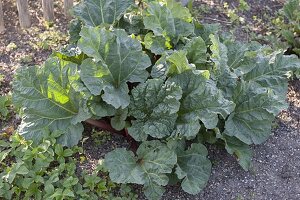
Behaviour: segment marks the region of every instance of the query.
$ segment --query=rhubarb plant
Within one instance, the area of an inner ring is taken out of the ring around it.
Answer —
[[[105,155],[105,164],[109,171],[111,180],[117,183],[131,183],[144,185],[144,191],[147,199],[159,199],[163,195],[165,186],[172,180],[180,183],[183,190],[191,194],[197,194],[204,188],[210,176],[211,166],[205,144],[218,142],[231,154],[235,155],[240,165],[246,170],[250,168],[251,152],[249,145],[262,143],[267,140],[271,132],[272,121],[281,110],[286,108],[285,96],[287,91],[289,75],[300,68],[300,60],[295,56],[287,56],[280,52],[269,53],[264,46],[257,43],[242,43],[220,36],[216,25],[202,24],[192,17],[188,9],[172,0],[148,1],[116,0],[84,0],[74,8],[75,21],[70,24],[70,44],[60,51],[53,53],[43,66],[22,67],[17,73],[13,85],[14,89],[13,98],[15,104],[21,106],[22,122],[18,131],[24,137],[38,144],[51,133],[59,131],[61,134],[57,141],[64,146],[75,146],[81,138],[84,129],[82,123],[89,124],[110,132],[123,135],[131,144],[131,149],[119,148]]]

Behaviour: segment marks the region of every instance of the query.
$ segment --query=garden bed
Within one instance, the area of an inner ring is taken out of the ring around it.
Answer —
[[[257,200],[272,199],[300,199],[300,121],[300,80],[290,81],[289,90],[287,97],[289,104],[289,109],[283,112],[278,116],[273,129],[273,136],[261,145],[253,147],[253,162],[250,171],[246,172],[238,165],[234,157],[227,154],[224,149],[218,149],[214,146],[209,146],[209,157],[213,165],[211,177],[206,188],[199,194],[194,196],[184,193],[178,185],[168,187],[162,199],[207,199],[211,200],[244,199],[253,199]],[[5,76],[1,83],[0,95],[8,93],[11,89],[10,83],[16,68],[23,65],[41,64],[49,55],[53,49],[60,48],[55,45],[58,41],[64,45],[67,26],[67,21],[62,15],[58,15],[55,27],[47,29],[41,23],[36,15],[33,21],[33,27],[27,31],[18,30],[15,25],[16,21],[11,20],[11,23],[6,25],[7,29],[5,34],[0,35],[0,73]],[[90,171],[94,169],[98,160],[103,158],[106,153],[117,147],[123,146],[128,148],[129,144],[123,142],[125,139],[120,136],[113,136],[104,140],[100,145],[96,144],[91,134],[91,128],[86,128],[84,137],[88,138],[83,144],[83,146],[87,160],[78,166],[78,174],[83,169]],[[249,13],[254,13],[258,16],[266,9],[269,17],[273,17],[271,10],[278,10],[281,6],[280,2],[272,1],[248,1],[251,9],[248,14],[244,15],[246,22],[253,21],[252,17]],[[230,20],[219,10],[210,13],[201,18],[207,22],[215,22],[222,21],[228,31],[232,28]],[[5,121],[0,122],[0,133],[9,129],[16,129],[19,121],[15,115],[13,115]],[[11,1],[5,1],[3,5],[6,19],[16,19],[16,12],[13,8]],[[243,23],[237,26],[237,37],[243,40],[248,40],[249,34],[244,32]],[[209,5],[213,2],[217,5],[222,6],[222,1],[198,1],[194,4],[201,7],[204,3]],[[52,32],[53,37],[43,39],[44,30]],[[257,23],[258,28],[255,33],[265,34],[267,30],[260,29]],[[139,193],[140,199],[144,198],[140,188],[136,186],[136,191]],[[30,5],[38,11],[39,5],[32,3]],[[237,6],[234,1],[226,1],[230,4]],[[59,7],[57,5],[58,13],[62,13]]]

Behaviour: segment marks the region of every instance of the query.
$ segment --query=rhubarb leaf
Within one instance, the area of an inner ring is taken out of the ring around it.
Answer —
[[[176,170],[176,173],[179,179],[183,179],[181,186],[184,191],[191,194],[196,194],[200,192],[205,186],[209,179],[211,170],[211,163],[207,157],[207,151],[204,145],[193,143],[188,150],[177,153],[178,162]]]
[[[252,152],[249,145],[245,144],[235,137],[226,136],[226,134],[224,138],[225,144],[225,148],[227,151],[229,153],[236,156],[239,163],[242,168],[247,171],[249,170],[251,163]]]
[[[126,82],[144,82],[148,76],[146,68],[151,65],[150,57],[143,53],[141,43],[131,38],[122,30],[117,30],[113,32],[98,28],[91,28],[84,27],[81,32],[82,37],[79,41],[78,45],[86,54],[94,58],[96,62],[91,59],[86,59],[81,66],[81,79],[93,95],[100,95],[104,91],[102,97],[105,102],[117,108],[121,107],[123,109],[129,105],[130,98],[128,94],[129,90]]]
[[[160,79],[149,79],[146,83],[138,85],[137,87],[132,90],[132,96],[130,105],[129,110],[129,114],[135,118],[132,122],[132,126],[128,130],[129,134],[137,141],[142,141],[146,140],[148,135],[149,135],[155,138],[162,138],[171,134],[175,125],[177,117],[177,113],[179,109],[180,105],[179,101],[182,95],[182,91],[180,87],[173,83],[165,83]]]
[[[207,54],[206,56],[207,49],[206,45],[204,41],[201,37],[195,37],[187,43],[184,48],[186,49],[187,53],[187,57],[189,61],[189,62],[194,64],[198,67],[200,67],[207,62]]]
[[[249,81],[253,81],[257,83],[262,87],[269,88],[276,92],[276,94],[280,96],[283,101],[285,101],[285,95],[287,92],[287,86],[288,88],[287,80],[288,72],[293,72],[300,68],[300,62],[297,56],[288,56],[280,54],[274,54],[271,58],[265,57],[261,57],[251,71],[244,75],[244,80]]]
[[[51,132],[57,130],[61,130],[64,134],[57,139],[65,146],[74,146],[80,140],[83,129],[82,125],[76,123],[83,121],[91,116],[89,112],[79,111],[85,108],[81,108],[80,99],[81,95],[74,90],[70,85],[68,77],[68,72],[73,68],[77,68],[77,65],[70,62],[64,61],[57,58],[49,58],[46,62],[44,67],[40,69],[36,67],[32,67],[21,69],[21,72],[18,72],[13,85],[14,89],[14,102],[19,105],[22,104],[24,109],[24,113],[22,122],[19,128],[19,133],[27,139],[30,139],[37,143],[39,142]]]
[[[191,22],[192,18],[190,14],[186,8],[177,6],[175,1],[167,1],[167,4],[161,4],[158,2],[151,2],[145,12],[144,17],[144,22],[145,28],[153,31],[154,35],[158,36],[162,36],[171,38],[174,43],[177,43],[180,37],[183,37],[191,35],[194,33],[194,26]]]
[[[277,111],[277,106],[282,107],[282,105],[278,103],[277,99],[274,99],[272,93],[265,89],[257,87],[255,84],[240,82],[234,92],[233,99],[236,105],[234,112],[232,112],[226,121],[225,126],[225,133],[230,136],[235,136],[243,142],[247,144],[260,144],[267,139],[271,132],[271,125],[273,120],[275,116],[273,112],[275,108]]]
[[[212,81],[208,81],[206,73],[208,71],[196,72],[189,71],[184,73],[180,74],[169,79],[168,82],[173,82],[182,88],[183,94],[180,108],[179,113],[179,117],[177,121],[177,130],[172,134],[183,136],[190,138],[194,137],[198,132],[200,128],[199,120],[203,122],[204,126],[209,129],[215,128],[218,122],[218,115],[220,115],[225,119],[234,109],[234,103],[225,99],[222,95],[221,91],[217,89],[215,85]]]
[[[131,183],[144,184],[145,195],[149,199],[160,199],[164,191],[164,189],[160,186],[164,186],[168,184],[169,179],[167,175],[171,173],[173,168],[177,162],[177,157],[173,150],[169,149],[166,144],[154,140],[150,141],[143,142],[140,146],[137,151],[137,157],[135,157],[133,153],[124,149],[117,149],[109,153],[105,157],[105,164],[109,172],[111,180],[117,183]]]
[[[97,26],[104,24],[113,24],[119,20],[122,16],[130,7],[130,6],[134,5],[134,1],[130,0],[85,0],[80,3],[74,7],[74,15],[84,22],[85,25],[92,26],[96,27]]]

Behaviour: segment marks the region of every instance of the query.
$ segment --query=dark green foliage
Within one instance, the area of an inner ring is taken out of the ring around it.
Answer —
[[[249,169],[251,158],[250,144],[262,144],[271,133],[272,122],[277,114],[287,106],[284,100],[287,89],[288,73],[300,69],[300,60],[295,56],[285,56],[282,52],[268,53],[263,46],[256,43],[243,44],[229,39],[218,37],[218,27],[214,25],[203,25],[191,16],[189,10],[173,0],[155,1],[141,1],[138,6],[124,0],[124,5],[114,0],[85,0],[75,8],[75,16],[80,20],[73,27],[71,48],[53,55],[43,66],[25,68],[19,71],[14,82],[14,101],[23,105],[23,120],[19,130],[24,137],[40,143],[50,132],[61,132],[58,141],[61,145],[72,146],[80,140],[83,128],[81,122],[94,120],[93,124],[108,122],[105,130],[119,130],[137,141],[137,150],[116,149],[106,155],[105,162],[112,180],[117,183],[132,183],[144,185],[144,191],[147,199],[159,199],[165,191],[163,187],[169,183],[169,177],[175,177],[181,184],[183,190],[194,195],[202,190],[209,178],[211,167],[204,144],[217,142],[223,145],[230,154],[235,154],[240,164],[245,170]],[[114,7],[114,11],[106,12]]]

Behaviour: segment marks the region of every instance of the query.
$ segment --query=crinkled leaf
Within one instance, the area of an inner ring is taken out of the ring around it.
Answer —
[[[142,184],[145,182],[142,178],[143,174],[142,170],[137,164],[137,158],[135,158],[133,153],[129,151],[128,151],[124,148],[120,149],[117,149],[111,152],[106,154],[105,159],[105,165],[109,171],[109,175],[111,180],[117,183],[131,183]]]
[[[245,144],[235,137],[226,136],[224,137],[225,143],[225,148],[227,151],[229,153],[236,156],[239,163],[242,167],[244,170],[248,171],[250,167],[251,163],[252,152],[249,145]]]
[[[81,64],[83,60],[87,58],[87,56],[83,53],[82,52],[75,44],[70,44],[63,48],[62,48],[58,51],[53,53],[52,56],[55,57],[56,57],[62,60],[72,62],[77,64]],[[80,38],[79,36],[78,40]]]
[[[170,174],[174,166],[177,162],[177,158],[175,153],[167,147],[167,145],[162,143],[158,141],[148,141],[141,144],[137,151],[138,158],[134,157],[134,153],[124,150],[126,149],[117,149],[107,154],[105,158],[105,163],[108,169],[110,176],[111,180],[118,183],[131,183],[144,184],[145,194],[148,199],[160,199],[164,191],[164,190],[161,186],[166,186],[169,180],[166,174]]]
[[[212,51],[211,58],[214,63],[213,74],[216,77],[214,77],[216,80],[224,74],[224,72],[229,70],[229,68],[227,64],[228,60],[227,53],[228,53],[227,48],[225,45],[220,42],[218,36],[216,35],[210,35],[210,39],[212,43],[211,47],[210,45],[210,50]]]
[[[282,107],[282,106],[277,100],[273,98],[274,95],[267,90],[257,87],[255,84],[240,82],[234,92],[233,99],[236,105],[234,112],[230,115],[226,121],[225,126],[225,133],[230,136],[235,136],[243,142],[247,144],[259,144],[263,142],[267,139],[271,132],[271,125],[275,115],[273,112],[276,108],[277,111],[277,106]]]
[[[90,91],[88,89],[84,84],[80,78],[80,71],[77,66],[77,68],[72,68],[72,70],[69,70],[68,75],[69,83],[74,90],[75,92],[79,93],[82,98],[81,102],[85,101],[90,99],[92,95]]]
[[[100,118],[110,116],[112,116],[116,113],[116,109],[112,106],[104,102],[101,98],[102,97],[96,96],[98,97],[94,97],[89,103],[89,108],[91,112],[96,118]]]
[[[239,75],[240,76],[252,70],[255,66],[258,52],[256,51],[258,47],[256,43],[246,43],[231,41],[227,41],[225,44],[227,48],[227,53],[228,61],[227,63],[230,68],[234,70],[235,74]]]
[[[173,77],[168,80],[168,82],[173,82],[181,87],[183,92],[179,113],[179,117],[177,121],[177,130],[173,134],[185,136],[189,138],[191,137],[195,137],[198,132],[200,128],[199,119],[203,122],[206,128],[211,129],[215,128],[218,122],[218,115],[220,115],[225,119],[234,109],[234,103],[225,99],[212,81],[207,81],[207,78],[205,74],[205,71],[196,73],[196,72],[189,71]]]
[[[160,36],[154,36],[152,32],[146,34],[144,40],[145,48],[149,49],[151,52],[157,55],[161,55],[162,54],[167,50],[166,43],[166,39],[164,37]]]
[[[261,87],[270,88],[279,96],[279,99],[285,100],[285,96],[287,91],[287,76],[288,72],[295,71],[300,68],[300,63],[299,59],[295,56],[288,56],[280,54],[274,54],[271,58],[265,57],[260,58],[253,69],[251,71],[244,75],[244,80],[249,81],[253,81],[259,84]]]
[[[168,55],[167,60],[170,64],[169,68],[168,69],[168,75],[174,75],[179,74],[185,71],[194,69],[196,67],[193,65],[188,63],[188,60],[186,56],[187,54],[187,52],[183,50],[179,50],[181,51],[176,51],[169,56]]]
[[[175,18],[181,19],[187,22],[192,22],[193,19],[191,14],[188,8],[184,7],[183,7],[181,3],[177,2],[174,0],[165,0],[167,8],[171,10],[171,12]]]
[[[101,63],[98,63],[94,62],[91,58],[87,58],[89,59],[84,60],[81,66],[80,65],[81,70],[80,75],[82,80],[86,86],[91,92],[92,94],[96,95],[100,95],[105,86],[106,82],[106,80],[102,78],[106,76],[110,73],[106,66]]]
[[[161,198],[162,196],[165,191],[165,189],[161,186],[151,182],[150,184],[145,184],[144,189],[144,193],[147,198],[147,199],[152,200],[162,199]]]
[[[168,66],[169,64],[167,62],[167,53],[164,53],[156,62],[152,68],[151,73],[151,77],[156,78],[165,79],[167,75]]]
[[[195,34],[196,36],[200,36],[204,40],[207,45],[211,45],[210,35],[218,33],[220,29],[220,24],[200,24],[198,21],[194,20],[194,23],[193,21],[195,28]]]
[[[177,154],[180,152],[185,150],[186,144],[186,140],[184,139],[172,139],[170,137],[167,143],[168,148],[170,148],[172,150]]]
[[[181,186],[184,191],[191,194],[196,194],[200,192],[205,186],[210,176],[211,168],[211,164],[207,156],[207,151],[204,145],[193,143],[188,150],[182,151],[177,154],[178,162],[176,170],[176,173],[179,179],[183,179]]]
[[[149,135],[155,138],[162,138],[169,135],[173,130],[177,116],[177,112],[180,106],[179,99],[181,98],[182,92],[180,87],[173,83],[163,83],[163,80],[159,79],[149,79],[146,83],[138,85],[137,87],[132,90],[132,96],[130,105],[129,110],[129,115],[133,116],[136,120],[132,121],[132,126],[128,130],[129,133],[135,140],[140,141],[146,140],[148,134]]]
[[[129,90],[126,82],[144,82],[148,76],[148,72],[145,69],[151,65],[150,57],[143,53],[141,44],[138,41],[131,38],[122,30],[116,30],[115,32],[111,32],[104,29],[88,27],[82,29],[81,34],[82,38],[80,39],[78,44],[82,51],[96,60],[96,62],[91,59],[86,59],[81,66],[81,77],[83,82],[94,95],[100,95],[103,90],[105,93],[101,96],[105,102],[112,105],[116,108],[126,108],[129,104],[129,96],[128,94]]]
[[[120,19],[123,14],[134,4],[134,1],[130,0],[84,0],[76,6],[74,8],[74,15],[84,22],[85,24],[86,25],[95,27],[104,24],[113,24]]]
[[[189,64],[187,57],[186,58],[187,52],[184,50],[180,50],[178,51],[173,51],[165,52],[162,56],[155,64],[152,68],[151,75],[151,76],[155,78],[159,78],[163,79],[168,76],[173,76],[177,74],[183,73],[185,71],[193,70],[195,69],[195,65],[191,64]]]
[[[55,58],[49,58],[46,62],[44,67],[40,69],[36,67],[31,67],[22,69],[18,72],[13,86],[14,88],[14,101],[16,104],[23,105],[24,111],[23,120],[19,128],[19,133],[26,138],[37,142],[41,141],[43,137],[47,136],[49,132],[57,130],[63,131],[64,135],[60,136],[63,145],[70,146],[77,144],[81,136],[83,129],[82,125],[76,123],[87,119],[91,116],[90,113],[81,111],[80,99],[81,95],[73,90],[69,82],[68,75],[69,71],[77,70],[77,66],[75,64]],[[64,137],[72,137],[72,140],[65,140]]]
[[[117,27],[121,29],[125,29],[127,33],[132,34],[139,34],[144,27],[143,20],[142,16],[139,15],[134,13],[126,13],[120,20],[118,24],[117,23]]]
[[[168,9],[165,5],[161,6],[159,3],[155,2],[151,2],[145,14],[144,18],[144,22],[145,28],[153,31],[155,35],[160,36],[168,35],[169,36],[175,36],[176,32],[174,20],[174,18],[170,9]]]
[[[111,124],[113,128],[117,130],[121,130],[125,128],[126,123],[125,119],[126,120],[128,114],[128,110],[127,108],[125,109],[118,109],[115,114],[114,117],[111,118]]]
[[[206,56],[207,49],[206,45],[204,41],[201,37],[194,37],[193,39],[186,44],[184,48],[186,49],[187,53],[187,57],[190,63],[192,63],[199,67],[207,62],[207,54]]]
[[[84,128],[81,123],[77,123],[79,124],[69,126],[64,130],[62,135],[57,139],[57,142],[66,146],[72,147],[78,144],[78,141],[80,141],[82,137],[82,133],[84,130]],[[59,130],[59,127],[57,127],[53,130]]]
[[[72,44],[78,43],[76,42],[80,39],[80,35],[79,34],[81,30],[82,25],[81,21],[77,19],[73,19],[70,23],[69,26],[69,30],[68,32],[70,36],[69,42]]]
[[[194,25],[190,21],[190,14],[186,10],[186,8],[181,7],[177,6],[175,2],[168,1],[168,3],[163,5],[158,2],[151,2],[145,12],[144,17],[144,22],[145,28],[153,31],[156,36],[161,36],[170,37],[174,43],[177,43],[178,39],[181,37],[192,35],[194,31]]]
[[[236,86],[238,78],[238,77],[235,73],[231,72],[229,67],[227,63],[228,63],[228,59],[227,55],[228,51],[226,46],[220,42],[218,37],[215,35],[210,35],[210,37],[212,44],[210,47],[210,49],[212,52],[211,56],[211,60],[214,62],[214,66],[211,72],[212,76],[212,77],[217,83],[217,87],[222,90],[225,97],[227,98],[231,98],[233,91]]]

